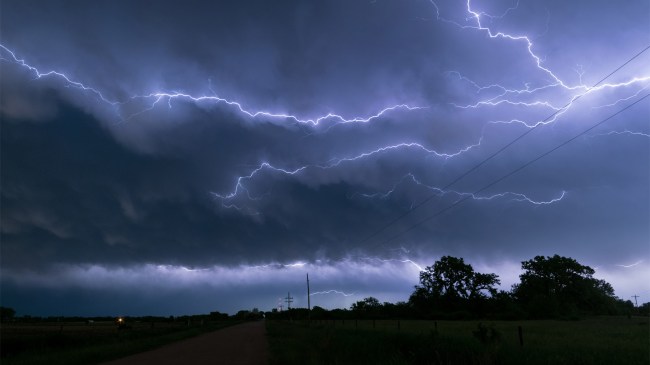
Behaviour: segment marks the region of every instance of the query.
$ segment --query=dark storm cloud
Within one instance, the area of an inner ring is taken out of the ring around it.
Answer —
[[[283,276],[281,283],[269,286],[283,292],[292,279],[291,263],[306,263],[323,272],[324,290],[337,288],[372,295],[372,274],[387,282],[385,299],[404,299],[418,275],[409,262],[387,263],[381,259],[414,260],[426,266],[441,254],[461,255],[493,267],[505,267],[534,255],[560,253],[604,267],[646,259],[650,213],[647,101],[442,215],[402,234],[416,223],[504,175],[642,96],[649,81],[599,89],[585,96],[552,124],[541,127],[444,193],[441,188],[498,149],[552,113],[584,89],[556,86],[555,75],[570,85],[593,84],[639,50],[647,39],[643,25],[648,3],[573,2],[519,4],[507,1],[474,4],[475,10],[504,17],[481,16],[482,24],[504,32],[529,35],[546,71],[538,67],[524,40],[492,39],[472,25],[464,2],[395,1],[273,2],[264,1],[230,2],[52,2],[4,1],[2,16],[2,45],[43,72],[54,69],[95,90],[79,90],[57,76],[40,78],[3,52],[0,106],[2,117],[2,272],[8,298],[30,297],[19,288],[37,287],[71,290],[66,283],[84,293],[97,289],[78,278],[96,275],[106,291],[122,285],[107,278],[130,272],[138,283],[148,283],[161,273],[157,265],[172,265],[172,277],[192,268],[209,270],[207,277],[234,283],[213,288],[207,279],[179,282],[201,298],[202,284],[223,293],[238,286],[235,277],[257,277],[260,265],[272,264]],[[244,110],[284,113],[307,119],[333,113],[349,118],[370,116],[399,103],[423,108],[416,111],[401,107],[362,123],[343,123],[332,117],[315,126],[288,118],[246,115],[237,106],[185,98],[130,98],[158,92],[216,96],[239,102]],[[615,84],[647,76],[647,54],[606,80]],[[363,239],[435,192],[432,202],[368,240]],[[395,269],[395,263],[407,273],[395,279],[375,269]],[[267,295],[240,295],[239,302],[268,300]],[[255,292],[260,285],[243,278],[243,286]],[[47,279],[52,273],[62,278],[54,288]],[[511,103],[488,104],[505,96]],[[343,301],[329,301],[330,305],[348,305]],[[507,93],[504,88],[528,91]]]
[[[183,141],[194,147],[168,146],[166,153],[155,155],[138,153],[116,142],[98,122],[91,117],[61,104],[56,119],[37,124],[6,118],[3,127],[3,252],[13,257],[5,263],[5,268],[30,270],[48,264],[71,263],[135,264],[141,262],[179,263],[190,265],[228,264],[272,260],[314,259],[316,250],[343,257],[342,246],[359,237],[354,227],[370,224],[379,218],[368,206],[348,199],[353,189],[346,183],[313,184],[308,187],[291,179],[279,178],[275,184],[260,189],[268,189],[262,215],[252,217],[225,209],[209,195],[210,183],[220,179],[209,167],[218,163],[228,166],[229,153],[235,146],[220,146],[223,135],[246,134],[239,128],[230,132],[223,128],[217,129],[220,136],[202,131],[200,136],[179,131],[169,145]]]

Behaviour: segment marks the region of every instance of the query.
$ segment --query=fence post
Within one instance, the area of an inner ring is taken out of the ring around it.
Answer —
[[[522,326],[518,326],[518,334],[520,346],[523,347],[523,333]]]

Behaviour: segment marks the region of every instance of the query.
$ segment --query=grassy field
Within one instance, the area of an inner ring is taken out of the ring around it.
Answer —
[[[151,349],[169,343],[228,326],[239,322],[235,321],[205,322],[186,323],[181,321],[148,323],[140,322],[129,323],[130,329],[119,330],[113,321],[88,324],[84,322],[13,323],[3,324],[0,330],[1,361],[3,365],[51,364],[93,364],[122,357],[131,354]]]
[[[364,321],[314,321],[309,327],[306,323],[278,321],[266,322],[271,352],[271,364],[488,364],[626,364],[650,364],[650,329],[647,317],[632,318],[612,317],[603,317],[578,321],[482,321],[483,331],[479,331],[479,321],[399,321],[395,320],[375,321],[368,320]],[[520,343],[518,325],[522,328],[523,347]]]

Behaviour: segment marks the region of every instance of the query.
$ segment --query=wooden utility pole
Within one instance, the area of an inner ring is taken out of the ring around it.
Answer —
[[[307,291],[308,307],[308,311],[310,311],[310,285],[308,272],[306,276],[307,280]]]
[[[310,292],[309,277],[307,272],[306,276],[307,280],[307,290],[308,308],[308,320],[309,324],[311,322],[310,313]]]
[[[636,295],[632,295],[634,296],[630,296],[633,297],[635,300],[635,307],[638,307],[637,298],[640,296]]]

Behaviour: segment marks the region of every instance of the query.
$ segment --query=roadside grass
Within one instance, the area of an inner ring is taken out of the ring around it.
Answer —
[[[149,324],[135,325],[132,329],[118,331],[113,324],[100,324],[90,327],[79,324],[68,324],[60,331],[40,325],[26,325],[19,328],[7,328],[3,326],[0,339],[2,354],[2,365],[33,365],[44,364],[59,365],[94,364],[115,359],[156,348],[166,344],[185,339],[239,323],[235,321],[221,321],[219,322],[207,322],[203,325],[187,326],[183,324],[160,324],[152,328]]]
[[[271,364],[486,364],[612,364],[650,364],[650,329],[647,318],[600,317],[578,321],[483,321],[484,328],[493,328],[494,337],[486,336],[482,341],[473,333],[478,331],[480,321],[400,321],[398,329],[396,320],[376,321],[373,329],[373,321],[313,321],[310,327],[304,322],[267,321],[267,329],[271,353]],[[518,325],[523,329],[523,346],[519,344]]]

